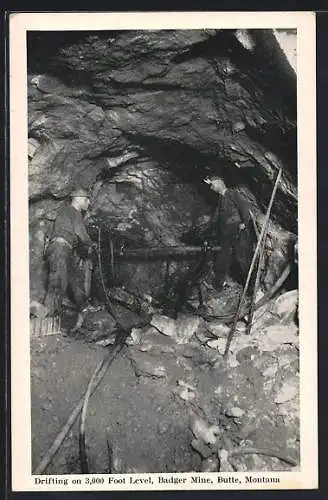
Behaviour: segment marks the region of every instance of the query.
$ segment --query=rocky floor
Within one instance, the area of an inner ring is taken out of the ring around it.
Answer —
[[[222,356],[229,328],[217,319],[184,312],[175,320],[164,315],[162,311],[155,311],[149,324],[133,329],[126,346],[116,358],[89,402],[86,429],[87,454],[91,473],[160,472],[215,471],[241,471],[290,470],[299,464],[299,373],[298,328],[294,319],[297,300],[297,290],[287,292],[259,309],[250,335],[245,335],[245,324],[240,320],[226,363]],[[32,458],[34,469],[58,434],[76,404],[85,391],[89,380],[96,366],[106,354],[113,338],[109,335],[105,338],[100,319],[106,317],[106,312],[100,308],[94,315],[98,315],[97,330],[75,336],[56,335],[31,338],[32,416]],[[80,473],[77,421],[45,473],[51,474]],[[111,466],[109,464],[107,440],[112,450]]]

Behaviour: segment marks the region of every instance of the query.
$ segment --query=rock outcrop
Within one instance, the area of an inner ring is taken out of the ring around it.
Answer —
[[[134,31],[108,32],[30,33],[28,41],[28,105],[31,299],[40,300],[44,292],[44,272],[40,265],[44,240],[58,209],[73,188],[78,185],[91,190],[94,213],[111,234],[116,243],[134,246],[175,245],[180,243],[183,235],[193,227],[198,216],[210,213],[215,199],[201,179],[210,173],[240,180],[242,194],[249,200],[259,221],[267,206],[278,168],[283,166],[283,175],[273,209],[272,233],[284,235],[284,243],[290,232],[297,233],[296,75],[274,33],[269,30],[190,30]],[[167,265],[162,262],[127,262],[117,268],[117,283],[136,293],[162,293]],[[105,257],[108,249],[103,241]]]

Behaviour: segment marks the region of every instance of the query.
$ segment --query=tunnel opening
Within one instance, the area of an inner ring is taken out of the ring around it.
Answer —
[[[222,468],[220,451],[248,446],[258,449],[278,447],[275,457],[237,458],[234,466],[241,470],[288,470],[299,457],[298,405],[288,406],[283,419],[278,418],[275,400],[281,396],[278,387],[287,380],[294,391],[298,380],[298,332],[295,320],[298,287],[294,248],[297,237],[297,166],[296,79],[270,30],[246,30],[247,41],[235,30],[170,30],[154,31],[130,30],[95,32],[29,32],[28,41],[29,136],[42,145],[29,156],[30,278],[34,312],[42,302],[45,284],[39,270],[49,229],[64,203],[69,204],[72,191],[79,187],[87,189],[93,204],[84,222],[97,249],[91,258],[76,261],[82,285],[91,284],[83,324],[73,336],[70,331],[77,314],[74,303],[65,303],[66,334],[32,339],[33,462],[38,463],[44,443],[49,441],[46,426],[55,434],[51,410],[43,417],[43,381],[38,380],[38,370],[52,368],[60,390],[48,384],[54,398],[63,393],[71,400],[92,374],[93,364],[120,339],[118,333],[129,331],[124,351],[93,401],[87,431],[87,447],[92,471],[116,473],[218,471]],[[203,179],[213,176],[224,179],[228,187],[235,187],[252,210],[258,233],[261,229],[277,173],[282,166],[283,173],[273,206],[265,249],[267,257],[260,287],[262,304],[256,312],[250,335],[246,335],[252,294],[247,296],[236,325],[236,331],[226,365],[222,357],[245,283],[235,262],[231,266],[226,286],[216,289],[214,259],[221,242],[208,241],[205,230],[218,205],[219,197]],[[78,473],[77,433],[73,431],[60,457],[49,466],[49,473]],[[272,296],[267,295],[286,269],[290,265],[289,275]],[[64,402],[53,403],[60,417],[66,413]],[[110,428],[106,449],[104,426]],[[109,448],[114,460],[108,464]]]

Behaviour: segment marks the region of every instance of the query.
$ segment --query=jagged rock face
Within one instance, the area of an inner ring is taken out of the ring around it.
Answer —
[[[84,33],[31,33],[29,41],[28,82],[29,176],[31,268],[31,287],[34,298],[41,298],[43,280],[40,270],[40,258],[43,239],[60,205],[75,186],[80,185],[89,189],[93,196],[94,211],[117,238],[138,245],[172,245],[180,243],[182,234],[191,228],[197,216],[209,212],[213,198],[201,181],[208,173],[235,177],[243,184],[242,192],[253,203],[255,214],[263,212],[268,202],[278,167],[282,165],[284,172],[273,210],[274,221],[286,230],[296,232],[297,191],[296,186],[296,77],[273,33],[267,30],[178,30],[163,30]],[[139,291],[159,290],[163,284],[163,264],[128,264],[121,271],[121,281]]]

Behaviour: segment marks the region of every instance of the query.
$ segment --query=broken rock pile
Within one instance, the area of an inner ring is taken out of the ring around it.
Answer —
[[[298,330],[294,317],[297,301],[297,291],[287,292],[268,304],[257,320],[249,335],[245,335],[245,325],[240,321],[226,363],[222,357],[230,327],[217,320],[208,321],[191,314],[179,314],[176,320],[161,314],[154,315],[149,326],[134,329],[129,340],[129,358],[137,377],[148,378],[156,381],[161,390],[169,390],[175,399],[188,408],[190,417],[189,426],[191,433],[190,446],[201,458],[200,471],[227,470],[287,470],[297,465],[299,457],[299,381]],[[266,327],[269,315],[272,323]]]

